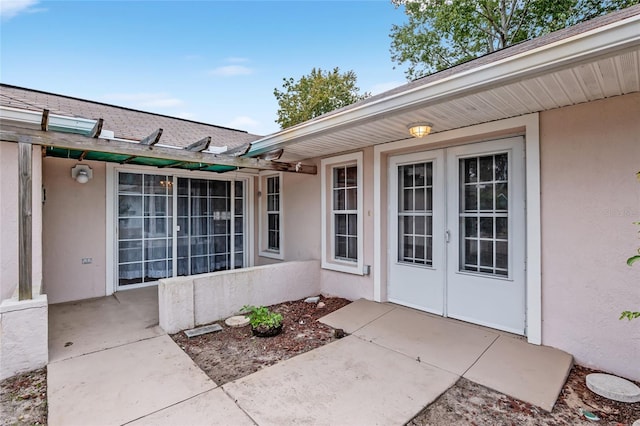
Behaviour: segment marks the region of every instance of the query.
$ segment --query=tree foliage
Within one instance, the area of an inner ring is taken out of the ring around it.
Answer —
[[[482,55],[598,16],[603,14],[639,3],[640,0],[439,0],[391,0],[396,7],[404,6],[409,21],[402,25],[393,25],[391,32],[391,58],[399,65],[409,65],[405,73],[408,79],[413,79],[467,61]]]
[[[342,74],[337,66],[331,71],[313,68],[310,74],[303,76],[297,81],[292,78],[283,78],[283,90],[274,89],[274,94],[278,102],[279,108],[277,113],[278,117],[276,121],[283,129],[305,121],[342,107],[352,104],[369,96],[369,93],[360,94],[357,85],[357,76],[352,70]]]

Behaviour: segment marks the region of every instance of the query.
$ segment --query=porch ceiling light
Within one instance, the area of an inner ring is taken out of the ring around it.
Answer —
[[[85,165],[77,165],[71,169],[71,174],[72,178],[76,180],[78,183],[83,184],[87,183],[92,177],[92,170],[89,166]]]
[[[415,123],[410,123],[407,127],[411,136],[418,138],[422,138],[430,133],[433,126],[433,124],[429,122],[413,122]]]

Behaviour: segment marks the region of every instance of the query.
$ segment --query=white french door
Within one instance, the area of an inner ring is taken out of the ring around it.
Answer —
[[[391,226],[389,230],[390,242],[389,282],[388,297],[390,301],[440,315],[444,314],[444,284],[446,271],[444,245],[445,208],[444,177],[444,156],[442,150],[438,150],[393,157],[390,162],[389,182],[392,194],[390,208]]]
[[[391,301],[430,312],[519,334],[525,334],[525,230],[524,143],[522,137],[518,137],[398,156],[390,158],[389,183],[391,204],[390,208],[388,296]]]

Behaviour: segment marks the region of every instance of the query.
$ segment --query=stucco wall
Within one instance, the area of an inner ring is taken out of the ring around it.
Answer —
[[[85,184],[79,184],[71,178],[71,168],[80,163],[76,161],[46,157],[43,161],[44,185],[46,192],[46,201],[44,205],[43,245],[44,261],[44,285],[50,303],[54,303],[105,296],[106,260],[105,238],[106,234],[106,170],[105,163],[86,161],[81,162],[90,166],[93,171],[93,179]],[[92,264],[82,264],[82,258],[92,258]]]
[[[0,301],[10,298],[17,292],[18,277],[18,216],[19,212],[18,201],[18,143],[0,142],[0,235],[3,239],[0,248]],[[42,212],[41,195],[42,173],[42,161],[39,147],[34,147],[32,156],[32,287],[34,296],[40,294],[42,279]]]
[[[640,220],[640,184],[634,175],[640,170],[640,93],[547,112],[540,114],[541,148],[543,314],[543,344],[561,348],[573,354],[577,363],[605,369],[640,381],[640,322],[618,321],[621,310],[640,310],[640,264],[629,268],[624,261],[640,247],[636,226],[632,222]]]

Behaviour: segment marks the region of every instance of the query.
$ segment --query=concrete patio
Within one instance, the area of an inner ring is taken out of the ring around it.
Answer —
[[[323,322],[351,333],[348,337],[221,386],[209,379],[177,345],[157,325],[157,296],[155,287],[119,293],[112,297],[50,307],[50,361],[48,372],[49,425],[105,425],[238,424],[278,425],[295,423],[314,424],[404,424],[456,382],[461,376],[546,409],[551,409],[571,367],[572,356],[554,349],[530,345],[519,338],[492,330],[434,316],[394,305],[359,300],[323,318]]]

